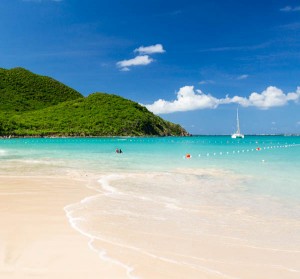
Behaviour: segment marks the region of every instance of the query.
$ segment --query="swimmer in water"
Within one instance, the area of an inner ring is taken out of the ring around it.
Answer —
[[[123,153],[123,151],[122,150],[117,148],[116,151],[116,153]]]

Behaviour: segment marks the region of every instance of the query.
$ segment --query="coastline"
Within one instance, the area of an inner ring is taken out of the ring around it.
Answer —
[[[61,278],[81,279],[85,277],[91,279],[107,278],[112,279],[120,279],[155,278],[160,279],[173,278],[210,278],[214,279],[231,278],[263,278],[267,275],[271,278],[284,278],[297,279],[300,270],[292,268],[299,266],[296,259],[300,251],[294,250],[284,250],[273,247],[252,245],[247,241],[227,235],[216,226],[214,232],[210,229],[199,238],[194,239],[171,229],[174,224],[168,222],[164,224],[164,230],[150,231],[141,223],[138,231],[133,231],[120,227],[120,231],[116,231],[110,227],[104,215],[98,225],[110,235],[117,235],[127,242],[112,241],[104,238],[98,238],[79,229],[71,222],[79,220],[71,216],[73,208],[85,207],[88,200],[94,199],[98,196],[104,198],[100,204],[106,209],[115,193],[114,188],[105,187],[107,192],[99,190],[99,179],[89,174],[77,174],[73,173],[70,177],[66,176],[32,175],[24,176],[0,176],[0,277],[7,279],[23,279],[36,277],[44,279]],[[220,221],[221,216],[233,216],[232,221],[233,228],[240,230],[239,219],[248,218],[250,231],[257,231],[262,220],[252,221],[254,216],[221,208],[208,206],[199,206],[200,219]],[[154,243],[157,249],[139,248],[131,244],[133,234],[138,242],[146,244]],[[117,224],[124,224],[127,218],[117,217]]]
[[[228,137],[229,140],[231,140],[231,134],[211,134],[213,135],[207,134],[191,134],[189,133],[185,135],[131,135],[133,136],[127,135],[117,135],[105,136],[75,135],[44,135],[46,136],[38,135],[25,135],[21,136],[13,135],[4,135],[0,136],[0,140],[19,139],[64,139],[64,138],[68,139],[72,139],[76,138],[85,139],[93,138],[97,139],[97,138],[101,139],[101,138],[105,139],[114,138],[166,138],[171,137],[169,138],[180,137],[186,138],[193,137]],[[278,134],[245,134],[246,137],[251,137],[249,138],[256,137],[300,137],[300,134],[290,134],[280,133]]]
[[[39,140],[24,140],[22,147],[6,148],[0,150],[4,160],[0,172],[0,278],[11,279],[36,278],[64,278],[153,279],[165,279],[240,278],[247,279],[282,278],[297,279],[300,273],[299,254],[300,250],[298,205],[284,202],[279,195],[273,198],[252,190],[256,185],[249,172],[236,172],[235,164],[232,171],[223,168],[224,164],[208,168],[209,158],[195,157],[191,160],[184,160],[180,157],[174,167],[163,169],[167,162],[156,154],[160,160],[160,168],[137,168],[135,163],[147,165],[139,156],[150,145],[144,145],[136,150],[130,149],[131,141],[121,143],[127,152],[123,156],[115,155],[113,146],[121,144],[116,141],[109,145],[78,144],[76,139],[69,145],[49,145],[47,140],[38,145]],[[256,153],[253,162],[259,162],[259,169],[268,176],[270,167],[277,161],[276,157],[266,157],[270,153],[261,153],[266,162],[260,162],[260,153]],[[175,155],[173,138],[170,142],[171,154]],[[291,176],[298,178],[298,170],[296,166]],[[238,162],[247,157],[241,152]],[[166,151],[166,158],[176,158]],[[144,157],[150,159],[151,148]],[[274,180],[266,180],[275,188]],[[158,139],[153,146],[161,146]],[[276,155],[281,149],[272,149]]]
[[[65,214],[64,206],[73,202],[77,202],[85,196],[91,195],[95,192],[85,187],[87,179],[79,178],[40,176],[5,176],[1,175],[0,190],[0,277],[8,279],[39,278],[70,278],[77,279],[87,278],[95,279],[100,277],[109,278],[124,278],[124,271],[111,263],[100,260],[98,255],[89,248],[86,237],[80,234],[71,227]]]

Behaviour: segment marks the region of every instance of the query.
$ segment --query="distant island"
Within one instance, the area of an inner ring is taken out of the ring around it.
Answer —
[[[54,136],[61,137],[65,136],[70,137],[80,136],[84,137],[95,136],[187,136],[188,132],[179,125],[164,120],[137,103],[112,94],[102,93],[93,93],[86,97],[75,90],[59,82],[52,78],[35,74],[23,68],[4,69],[0,68],[0,136],[5,137],[35,137]]]

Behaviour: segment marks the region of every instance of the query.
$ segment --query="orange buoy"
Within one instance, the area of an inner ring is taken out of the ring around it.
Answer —
[[[186,154],[185,158],[186,157],[188,159],[192,158],[191,157],[191,155],[190,154]]]
[[[262,149],[259,147],[257,147],[256,150],[259,151]]]

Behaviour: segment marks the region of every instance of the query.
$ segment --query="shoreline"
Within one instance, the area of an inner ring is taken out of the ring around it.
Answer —
[[[143,186],[148,181],[165,182],[159,179],[165,172],[141,173],[113,173],[107,172],[97,173],[70,169],[61,173],[37,169],[25,170],[24,175],[14,175],[19,172],[14,168],[14,173],[1,172],[0,180],[0,278],[11,279],[27,279],[35,277],[43,279],[64,278],[81,279],[85,277],[92,279],[106,278],[111,279],[180,279],[184,277],[191,279],[212,278],[210,279],[239,278],[247,279],[280,278],[297,279],[300,273],[300,264],[298,257],[300,251],[298,243],[289,243],[292,236],[296,237],[300,222],[296,220],[256,214],[253,210],[237,206],[227,206],[223,203],[209,202],[219,191],[216,187],[214,192],[202,191],[196,195],[200,198],[192,207],[185,208],[171,199],[163,200],[154,196],[144,196],[145,192],[135,192],[135,187],[130,186],[134,181]],[[221,173],[217,176],[213,173],[194,171],[181,172],[174,170],[173,177],[182,178],[182,175],[192,174],[201,177],[218,177],[214,186],[224,190],[223,181],[227,173]],[[184,220],[192,216],[199,221],[189,233],[184,230],[190,223]],[[183,185],[177,183],[177,192],[183,187],[192,190],[193,183]],[[278,237],[283,237],[289,245],[277,244]],[[185,218],[177,219],[176,215],[186,211]],[[163,220],[159,214],[162,210],[168,213]],[[151,182],[145,189],[151,189]],[[97,216],[93,221],[88,218]],[[156,209],[155,212],[147,212]]]
[[[99,220],[97,227],[99,232],[107,231],[108,235],[102,234],[98,235],[81,229],[81,225],[76,226],[77,219],[75,214],[72,225],[75,230],[89,238],[89,247],[99,255],[101,260],[108,261],[126,271],[123,278],[144,278],[179,279],[185,276],[189,278],[210,278],[214,279],[223,278],[265,278],[266,273],[270,278],[297,278],[300,272],[298,268],[296,257],[300,252],[297,250],[271,246],[262,240],[261,244],[253,242],[249,239],[232,235],[225,232],[216,227],[214,231],[202,232],[200,238],[191,239],[188,235],[170,228],[175,224],[166,220],[162,232],[160,227],[147,228],[147,223],[142,222],[134,229],[127,227],[126,216],[121,217],[116,213],[109,214],[110,218],[104,213]],[[232,216],[232,224],[235,229],[242,229],[239,225],[239,219],[246,218],[250,231],[259,230],[260,223],[267,221],[266,228],[273,229],[273,219],[263,219],[250,213],[223,208],[218,208],[218,206],[200,206],[198,214],[202,215],[203,221],[207,218],[214,219],[219,223],[221,215]],[[96,189],[98,194],[89,196],[70,206],[75,208],[88,206],[90,200],[97,200],[106,212],[110,207],[110,200],[114,203],[122,197],[127,197],[126,192],[119,192],[110,182],[117,181],[116,177],[109,174],[98,180],[101,187]],[[120,230],[116,231],[109,225],[115,221]],[[148,247],[147,242],[153,243]],[[267,240],[266,235],[261,238]],[[252,269],[249,274],[248,268]],[[132,243],[132,238],[136,239]]]
[[[92,251],[88,244],[87,238],[76,231],[71,227],[64,211],[65,206],[79,201],[85,196],[92,196],[96,192],[84,186],[88,181],[82,178],[38,176],[5,176],[1,175],[0,190],[0,277],[8,279],[21,279],[36,277],[45,279],[60,278],[66,278],[81,279],[85,277],[93,279],[98,279],[103,276],[107,278],[124,278],[124,270],[109,262],[101,260],[98,254]]]
[[[193,134],[189,134],[187,135],[153,135],[131,136],[116,135],[108,136],[82,136],[78,135],[74,136],[66,136],[60,135],[62,136],[53,135],[43,136],[39,135],[35,136],[26,135],[22,136],[15,136],[11,135],[7,136],[4,135],[0,136],[0,139],[8,140],[11,139],[64,139],[64,138],[68,139],[81,138],[79,139],[92,138],[106,139],[111,138],[164,138],[171,137],[169,138],[180,137],[188,138],[191,137],[227,137],[231,139],[231,134],[218,134],[210,135],[202,134],[204,135]],[[300,134],[287,134],[281,133],[279,134],[245,134],[245,136],[250,137],[300,137]]]

